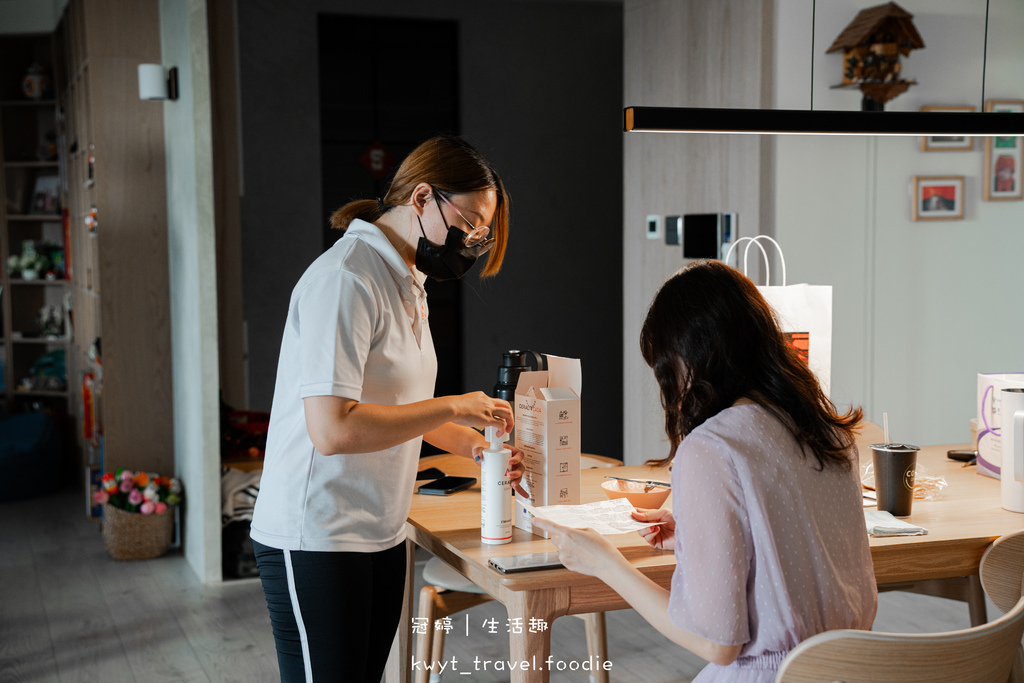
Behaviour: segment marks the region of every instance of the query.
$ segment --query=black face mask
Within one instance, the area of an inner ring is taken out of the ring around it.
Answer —
[[[437,281],[443,281],[462,278],[482,255],[489,251],[494,246],[494,240],[490,239],[470,246],[465,245],[466,233],[455,226],[449,226],[444,245],[435,245],[426,238],[421,219],[417,216],[423,236],[418,241],[415,263],[417,269]]]
[[[464,243],[465,232],[450,225],[444,245],[435,245],[423,236],[418,241],[415,264],[420,271],[438,281],[443,281],[462,278],[481,256],[493,247],[493,240],[468,247]]]

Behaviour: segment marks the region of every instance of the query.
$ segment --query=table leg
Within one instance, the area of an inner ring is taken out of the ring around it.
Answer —
[[[587,647],[588,655],[596,660],[597,666],[607,660],[607,639],[605,613],[600,611],[581,615],[586,625]],[[591,683],[609,683],[608,671],[600,666],[591,673],[590,679]]]
[[[412,643],[412,610],[415,574],[415,542],[406,539],[407,568],[402,613],[385,670],[385,683],[410,683],[411,679]]]
[[[528,662],[526,669],[518,668],[512,672],[511,681],[515,683],[548,683],[550,674],[547,668],[547,662],[551,652],[550,627],[554,620],[567,612],[569,605],[569,590],[565,588],[551,588],[539,590],[510,592],[504,601],[510,620],[516,619],[516,624],[523,625],[519,633],[513,632],[509,634],[510,650],[510,661],[515,662]],[[535,628],[531,630],[531,619],[541,620],[546,628]]]

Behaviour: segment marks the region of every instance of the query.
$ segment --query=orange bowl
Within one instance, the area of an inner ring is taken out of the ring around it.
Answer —
[[[625,498],[636,508],[659,509],[664,503],[671,491],[669,486],[656,486],[645,492],[646,485],[640,483],[617,480],[607,480],[601,483],[601,487],[609,499]]]

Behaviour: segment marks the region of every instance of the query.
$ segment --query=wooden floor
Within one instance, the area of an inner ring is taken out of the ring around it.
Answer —
[[[106,553],[96,524],[84,519],[83,502],[77,493],[63,493],[26,501],[0,504],[0,681],[11,683],[22,681],[177,682],[275,681],[278,677],[274,644],[263,594],[257,579],[202,586],[178,552],[153,561],[115,562]],[[611,680],[649,683],[690,682],[704,662],[665,640],[629,609],[607,614]],[[455,658],[460,671],[473,670],[474,657],[493,670],[494,663],[508,656],[505,609],[492,601],[455,616],[446,646],[445,659]],[[882,594],[875,629],[911,632],[942,631],[970,626],[964,603],[901,593]],[[552,624],[552,654],[567,664],[587,659],[582,620],[564,617]],[[444,678],[482,683],[508,681],[508,673],[491,671]],[[585,682],[588,676],[578,671],[552,674],[553,683]],[[483,625],[492,618],[499,624],[496,635]]]

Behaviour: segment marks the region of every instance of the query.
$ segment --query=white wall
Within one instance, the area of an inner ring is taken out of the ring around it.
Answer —
[[[791,281],[834,286],[832,398],[839,404],[863,404],[869,419],[879,422],[887,411],[895,439],[921,443],[967,442],[970,438],[969,421],[974,414],[976,372],[1022,370],[1024,361],[1019,342],[1024,330],[1024,320],[1005,318],[1017,288],[1012,279],[1024,250],[1024,201],[983,202],[983,143],[979,138],[970,152],[920,152],[917,138],[857,138],[781,136],[775,141],[775,231],[786,252]],[[904,59],[904,73],[920,83],[887,104],[886,110],[917,110],[924,104],[969,104],[981,109],[983,99],[1024,99],[1024,4],[1016,0],[991,0],[986,78],[982,95],[982,66],[985,31],[985,0],[906,0],[898,3],[912,14],[926,47]],[[776,11],[775,107],[805,109],[810,106],[811,0],[777,0]],[[828,89],[840,79],[840,55],[823,53],[864,4],[847,0],[817,0],[814,36],[813,103],[815,109],[859,109],[860,93]],[[909,185],[914,175],[965,175],[965,220],[911,222]]]
[[[164,102],[165,145],[168,199],[168,224],[176,467],[186,491],[183,540],[186,560],[204,582],[222,580],[221,557],[218,347],[211,110],[206,0],[160,0],[161,54],[164,67],[178,66],[180,99]]]

